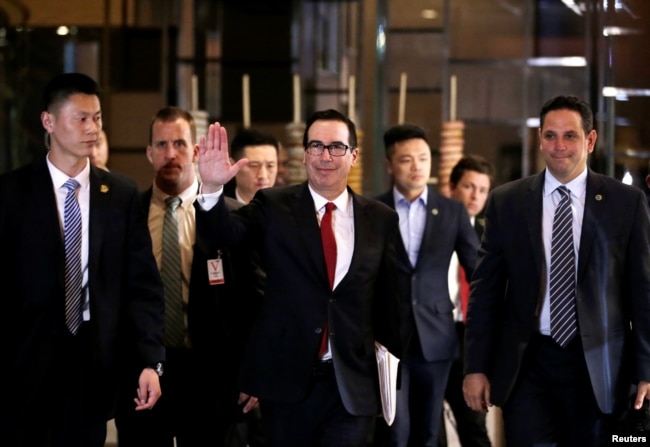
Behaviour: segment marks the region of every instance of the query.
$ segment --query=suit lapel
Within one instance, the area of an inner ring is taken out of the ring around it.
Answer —
[[[433,243],[433,241],[437,232],[437,228],[439,225],[439,217],[440,209],[439,196],[434,192],[432,187],[428,187],[428,195],[426,207],[425,225],[423,233],[417,260],[416,263],[419,262],[420,254],[433,252],[433,248],[428,246]]]
[[[64,249],[63,230],[60,218],[58,212],[55,193],[53,189],[52,179],[48,169],[45,157],[40,161],[33,164],[34,169],[30,171],[31,173],[31,181],[27,182],[27,190],[32,192],[24,195],[26,202],[32,205],[26,208],[28,213],[35,213],[29,220],[42,223],[42,229],[35,237],[39,238],[42,249],[46,252],[51,252],[55,254],[57,263],[57,275],[62,290],[64,285],[65,254]],[[50,194],[44,194],[43,191],[50,191]],[[43,221],[43,216],[47,216],[47,220]]]
[[[293,214],[296,221],[298,233],[302,240],[306,248],[308,261],[313,264],[316,272],[322,279],[324,284],[329,288],[323,250],[321,240],[320,229],[314,202],[306,182],[295,188],[296,194],[290,197]]]
[[[89,250],[88,254],[89,276],[89,282],[93,283],[92,273],[98,271],[101,248],[105,232],[106,226],[110,221],[110,210],[111,198],[113,193],[112,186],[106,173],[98,168],[91,166],[90,176],[89,197]]]
[[[579,249],[578,260],[578,282],[583,275],[587,266],[589,256],[596,234],[596,229],[599,227],[598,222],[607,219],[604,203],[606,202],[607,194],[603,182],[595,175],[590,171],[588,171],[583,219]]]
[[[525,219],[527,223],[529,242],[531,244],[534,260],[540,273],[545,265],[545,259],[543,249],[543,243],[540,236],[542,233],[542,202],[543,198],[544,170],[540,173],[533,177],[528,189],[524,193],[526,197],[524,197],[525,209]]]
[[[485,229],[485,219],[482,217],[477,217],[475,220],[474,228],[480,242]]]
[[[352,198],[352,202],[354,217],[354,249],[350,265],[345,275],[341,280],[337,287],[344,286],[350,277],[349,272],[354,271],[360,268],[360,264],[364,258],[366,252],[366,248],[370,246],[373,242],[371,237],[374,236],[368,231],[364,231],[364,228],[367,229],[370,221],[373,217],[369,214],[369,210],[363,197],[357,195],[348,187],[348,192]]]
[[[407,251],[403,240],[401,236],[401,232],[397,231],[400,237],[396,238],[395,247],[396,255],[398,262],[398,266],[404,266],[410,269],[411,267]],[[378,197],[378,200],[384,203],[389,206],[396,211],[396,205],[394,199],[393,190],[391,189],[385,193]]]

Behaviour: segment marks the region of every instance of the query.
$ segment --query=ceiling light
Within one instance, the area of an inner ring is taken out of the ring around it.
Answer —
[[[425,19],[437,19],[439,15],[437,11],[433,9],[423,9],[421,12],[421,17]]]

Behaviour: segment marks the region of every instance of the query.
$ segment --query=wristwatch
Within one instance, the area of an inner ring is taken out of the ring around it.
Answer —
[[[154,370],[160,378],[163,375],[164,371],[163,364],[162,362],[158,362],[158,363],[148,366],[148,368],[150,368]]]

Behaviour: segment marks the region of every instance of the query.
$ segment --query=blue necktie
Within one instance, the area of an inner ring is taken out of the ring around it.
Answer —
[[[565,186],[561,186],[556,189],[561,193],[561,199],[556,208],[553,224],[551,250],[550,293],[551,336],[560,346],[565,347],[575,335],[577,331],[575,296],[575,258],[573,238],[573,222],[571,206],[570,192]]]
[[[82,235],[81,214],[75,191],[81,186],[75,179],[68,179],[63,186],[68,190],[64,203],[64,227],[65,265],[65,294],[66,298],[65,311],[66,326],[72,334],[76,335],[81,324],[82,320],[82,281],[83,277],[81,265],[81,257]]]

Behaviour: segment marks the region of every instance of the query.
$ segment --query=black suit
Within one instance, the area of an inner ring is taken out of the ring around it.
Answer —
[[[328,321],[333,361],[333,392],[322,398],[329,401],[337,398],[344,408],[338,409],[356,416],[373,417],[380,412],[374,342],[378,340],[398,356],[401,352],[398,335],[397,302],[393,280],[395,271],[394,242],[397,230],[397,215],[387,207],[375,201],[356,195],[350,190],[354,215],[354,252],[348,272],[332,292],[329,286],[314,202],[306,182],[300,185],[259,190],[252,202],[235,212],[238,219],[230,219],[221,199],[217,205],[222,211],[224,225],[216,229],[226,241],[248,240],[259,249],[267,280],[264,299],[242,370],[242,391],[260,398],[263,420],[270,424],[272,432],[276,427],[272,421],[281,409],[291,409],[315,396],[314,373],[323,324]],[[300,418],[311,418],[308,414],[295,414],[281,423],[293,430],[296,437],[308,436],[310,420],[300,424]],[[271,444],[287,433],[271,433]],[[299,440],[289,439],[292,445],[299,445]]]
[[[464,373],[464,365],[463,360],[465,325],[464,321],[456,321],[456,326],[459,344],[458,353],[452,364],[445,392],[445,398],[454,416],[456,431],[461,447],[490,447],[491,443],[486,426],[486,413],[475,411],[468,407],[464,399],[462,388]],[[443,417],[438,445],[440,447],[447,447],[444,413]],[[484,223],[482,218],[475,218],[474,228],[480,241],[484,230]]]
[[[125,178],[93,167],[90,171],[88,277],[90,320],[83,323],[79,335],[72,337],[65,327],[64,252],[62,233],[52,181],[44,156],[37,161],[0,177],[0,251],[6,259],[0,274],[3,289],[5,321],[0,326],[0,332],[5,343],[3,375],[6,383],[4,401],[11,410],[0,421],[3,442],[10,446],[92,445],[91,441],[57,437],[63,422],[72,433],[82,434],[89,425],[105,428],[114,411],[121,341],[136,350],[136,376],[146,366],[164,360],[162,337],[164,304],[160,279],[151,250],[151,243],[135,183]],[[73,425],[80,416],[84,419],[81,426]],[[135,396],[135,386],[129,390],[132,400]]]
[[[252,304],[241,295],[244,272],[240,272],[234,265],[232,254],[218,243],[213,230],[218,214],[216,209],[204,211],[196,200],[193,205],[195,211],[194,240],[187,310],[189,344],[187,348],[167,348],[167,360],[161,382],[163,395],[154,409],[147,412],[135,412],[126,394],[116,418],[120,446],[153,447],[171,445],[174,436],[181,446],[204,446],[207,439],[214,439],[217,444],[222,444],[227,426],[235,421],[240,411],[236,403],[238,394],[236,379],[242,352],[245,346]],[[210,285],[208,274],[208,260],[222,259],[225,283]],[[148,215],[152,198],[152,187],[142,194],[143,211]],[[197,383],[207,374],[215,380],[209,386],[197,387]],[[227,208],[232,211],[240,206],[237,201],[227,199]]]
[[[629,387],[633,381],[650,380],[650,253],[650,220],[645,196],[639,189],[624,185],[620,181],[589,171],[587,175],[584,211],[577,266],[576,299],[579,333],[570,349],[563,351],[537,333],[546,277],[546,266],[542,235],[542,196],[545,172],[509,183],[493,190],[486,209],[486,229],[479,252],[479,259],[472,282],[466,333],[465,372],[470,373],[480,372],[486,374],[491,383],[491,400],[495,405],[503,406],[506,435],[519,415],[525,415],[535,400],[521,398],[522,386],[544,369],[553,367],[552,361],[564,361],[575,349],[574,364],[568,365],[584,377],[587,394],[580,403],[585,406],[568,414],[562,413],[563,407],[553,408],[553,413],[570,420],[576,427],[595,414],[615,414],[627,402]],[[521,424],[522,430],[533,431],[530,420]],[[543,390],[540,395],[545,398],[554,390]],[[565,374],[569,372],[557,369],[549,373]],[[512,421],[508,421],[507,412],[512,415]]]
[[[474,268],[479,241],[473,229],[466,209],[462,203],[438,194],[429,186],[426,208],[426,221],[416,264],[412,265],[401,237],[397,244],[397,276],[400,294],[400,324],[402,343],[406,350],[402,359],[402,387],[398,392],[396,417],[391,429],[392,445],[433,445],[437,442],[440,418],[449,369],[458,349],[458,340],[452,312],[454,306],[449,296],[448,279],[449,264],[454,251],[470,278]],[[382,202],[395,209],[393,189],[377,197]]]

